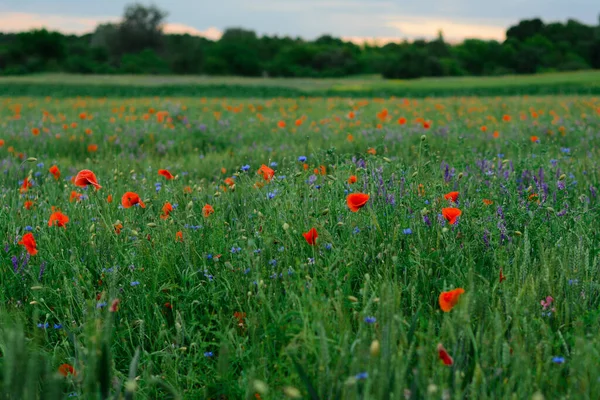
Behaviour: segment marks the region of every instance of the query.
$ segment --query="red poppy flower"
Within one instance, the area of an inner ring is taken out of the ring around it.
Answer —
[[[317,237],[318,239],[318,234],[316,229],[315,228],[311,228],[308,232],[303,233],[303,236],[308,244],[311,245],[315,245],[316,241]]]
[[[173,209],[172,205],[168,202],[166,202],[162,208],[162,210],[163,214],[159,217],[162,219],[167,219],[172,211]]]
[[[110,307],[109,308],[109,312],[117,312],[119,308],[120,302],[120,298],[119,300],[118,298],[113,300]]]
[[[34,203],[31,201],[25,201],[24,206],[25,209],[30,210],[31,210],[31,207],[32,209]]]
[[[258,174],[262,175],[263,179],[268,182],[272,179],[275,173],[275,171],[264,164],[262,164],[258,171]]]
[[[163,176],[164,177],[168,180],[174,179],[174,177],[168,170],[164,169],[160,169],[159,171],[158,169],[158,174]]]
[[[206,205],[202,208],[203,217],[207,218],[216,211],[214,209],[211,205],[208,204],[204,204]]]
[[[62,213],[57,211],[57,212],[52,213],[48,222],[48,226],[52,226],[65,227],[65,226],[69,221],[69,217]]]
[[[58,373],[63,376],[66,377],[69,375],[76,376],[77,374],[73,366],[65,363],[65,364],[60,365],[58,369]]]
[[[353,193],[347,196],[347,204],[349,208],[352,212],[356,212],[366,204],[370,197],[368,194],[358,193]]]
[[[437,345],[438,356],[440,360],[442,360],[445,365],[449,366],[453,365],[453,360],[452,358],[445,349],[443,345],[441,343]]]
[[[441,293],[439,297],[439,304],[441,309],[445,312],[451,311],[453,307],[457,304],[459,299],[461,295],[465,293],[464,289],[460,288],[456,288],[456,289],[449,291]]]
[[[58,180],[60,177],[60,172],[59,168],[55,165],[54,164],[51,168],[50,166],[49,172],[53,175],[55,180]]]
[[[70,202],[76,201],[80,201],[83,195],[75,191],[72,191],[70,197]]]
[[[449,208],[443,208],[442,210],[442,214],[445,219],[448,220],[451,225],[455,224],[457,222],[457,218],[463,213],[460,209],[452,207],[447,207]]]
[[[459,194],[459,192],[455,191],[451,192],[450,192],[444,195],[445,200],[449,200],[455,203],[457,202]]]
[[[24,193],[27,192],[30,187],[32,187],[32,184],[28,178],[25,178],[23,181],[23,182],[20,189],[20,193]]]
[[[36,255],[38,251],[37,250],[37,245],[34,237],[32,233],[26,233],[18,243],[19,244],[24,246],[29,254],[32,255]]]
[[[351,184],[353,184],[357,182],[357,177],[355,175],[351,175],[348,179],[348,183]]]
[[[121,203],[124,208],[129,208],[137,204],[141,205],[140,206],[140,207],[145,208],[145,204],[143,202],[140,198],[139,195],[133,192],[126,192],[122,197]]]
[[[76,186],[83,187],[90,185],[93,185],[97,190],[101,188],[97,181],[97,179],[95,175],[92,171],[88,170],[81,170],[74,179],[74,183]]]
[[[182,231],[178,231],[176,234],[176,241],[179,242],[183,242],[183,235]]]

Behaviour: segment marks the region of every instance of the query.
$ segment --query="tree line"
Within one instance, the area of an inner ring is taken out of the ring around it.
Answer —
[[[286,77],[340,77],[363,74],[380,74],[386,78],[407,79],[424,77],[501,75],[591,69],[600,69],[600,16],[598,25],[587,25],[571,19],[565,22],[544,23],[541,19],[523,20],[507,29],[505,41],[467,39],[456,45],[445,41],[441,32],[436,39],[376,45],[359,45],[326,35],[311,41],[298,38],[271,36],[259,36],[253,31],[240,28],[228,28],[217,42],[193,35],[164,34],[162,29],[167,13],[155,6],[146,6],[136,3],[126,7],[122,20],[118,23],[99,25],[93,33],[81,35],[66,35],[44,29],[12,34],[0,34],[0,75],[15,75],[46,72],[64,72],[86,74],[191,74]]]

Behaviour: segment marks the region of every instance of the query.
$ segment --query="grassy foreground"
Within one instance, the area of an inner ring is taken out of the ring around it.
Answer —
[[[397,80],[384,80],[376,76],[355,77],[339,79],[297,79],[179,76],[103,76],[50,74],[16,77],[0,77],[0,93],[6,96],[37,96],[72,97],[81,96],[104,97],[198,96],[205,97],[267,98],[278,97],[324,96],[335,97],[388,97],[392,96],[420,98],[428,97],[536,95],[600,95],[600,71],[584,71],[580,72],[551,73],[525,76],[447,78],[427,78],[403,81]]]
[[[517,97],[494,98],[408,99],[311,98],[248,100],[229,98],[97,98],[3,97],[0,112],[1,193],[0,392],[5,399],[103,398],[268,399],[293,398],[328,399],[599,398],[600,388],[597,366],[600,355],[600,244],[598,239],[600,99],[590,97]],[[93,171],[101,188],[77,186],[75,177],[82,168]],[[348,195],[369,194],[368,200],[349,202]]]

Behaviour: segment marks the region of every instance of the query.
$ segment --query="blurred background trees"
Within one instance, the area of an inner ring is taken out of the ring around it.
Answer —
[[[524,20],[508,28],[505,41],[469,39],[457,44],[445,42],[442,31],[433,41],[418,40],[380,45],[359,45],[326,35],[311,41],[298,38],[271,36],[259,36],[253,31],[237,27],[227,29],[219,40],[213,41],[197,36],[164,34],[163,25],[168,13],[154,6],[146,6],[136,3],[126,7],[122,20],[118,24],[100,24],[93,33],[78,36],[40,30],[11,34],[0,34],[0,75],[13,75],[46,72],[65,72],[87,74],[190,74],[287,77],[340,77],[363,74],[381,74],[384,78],[403,79],[445,76],[527,74],[540,72],[600,69],[600,18],[597,26],[591,26],[575,21],[545,23],[539,19]]]

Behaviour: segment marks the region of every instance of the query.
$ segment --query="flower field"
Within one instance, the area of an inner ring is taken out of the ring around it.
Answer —
[[[0,99],[1,211],[0,398],[280,399],[285,398],[326,399],[600,398],[600,244],[598,227],[600,199],[600,98],[583,96],[406,98],[259,98],[97,98],[5,97]]]

